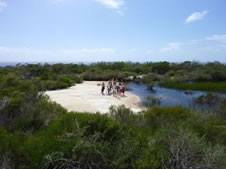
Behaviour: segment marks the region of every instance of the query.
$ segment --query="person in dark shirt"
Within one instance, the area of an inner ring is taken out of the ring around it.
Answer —
[[[104,81],[103,83],[102,81],[101,87],[101,91],[102,95],[104,95],[105,85]]]

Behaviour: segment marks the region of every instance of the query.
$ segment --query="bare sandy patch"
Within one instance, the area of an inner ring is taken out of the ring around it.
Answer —
[[[46,93],[50,98],[51,100],[56,102],[64,107],[70,111],[83,112],[88,112],[93,113],[98,112],[103,113],[107,113],[111,105],[119,106],[120,105],[124,105],[129,108],[136,112],[144,110],[138,105],[141,100],[138,96],[128,91],[125,93],[125,97],[121,97],[117,98],[112,96],[104,95],[101,94],[101,87],[97,85],[101,82],[97,81],[86,81],[81,84],[76,84],[76,85],[66,89],[51,91],[47,91]]]

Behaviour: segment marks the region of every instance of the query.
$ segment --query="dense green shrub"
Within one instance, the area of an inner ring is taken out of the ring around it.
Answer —
[[[209,168],[214,169],[224,169],[226,160],[225,161],[226,156],[224,147],[219,145],[213,146],[207,144],[205,139],[204,138],[200,138],[193,133],[192,133],[188,131],[183,131],[183,130],[176,133],[170,134],[169,134],[167,143],[168,145],[169,154],[168,159],[163,164],[163,168],[168,169],[183,168],[188,169],[190,168],[205,169]]]
[[[214,142],[218,142],[218,143],[226,145],[226,125],[214,125],[213,127],[212,125],[210,129],[209,127],[209,132],[207,136],[208,136],[209,139],[214,140],[216,141]]]
[[[173,106],[175,107],[162,107],[164,108],[157,107],[153,107],[153,108],[148,110],[145,112],[144,113],[144,117],[146,125],[150,126],[153,128],[167,128],[171,126],[175,127],[175,126],[179,125],[179,123],[188,118],[191,116],[190,112],[188,109],[177,106]]]
[[[124,80],[129,76],[134,74],[132,73],[127,72],[111,71],[107,71],[101,72],[103,71],[90,70],[92,71],[87,71],[85,72],[81,75],[84,80],[93,81],[97,81],[95,80],[101,81],[105,81],[113,79]]]
[[[127,108],[123,105],[122,105],[118,107],[116,106],[111,106],[109,109],[110,118],[111,116],[113,119],[122,121],[122,122],[127,124],[131,122],[133,122],[134,116],[133,112],[128,108]]]
[[[143,79],[142,79],[144,83],[149,83],[154,82],[158,81],[157,82],[161,80],[161,76],[155,73],[150,73],[146,75],[145,75]]]
[[[143,101],[142,105],[148,108],[150,108],[154,106],[159,106],[161,103],[161,99],[153,96],[147,96],[145,100]]]
[[[173,163],[180,167],[183,163],[190,167],[195,166],[208,165],[213,168],[224,169],[225,160],[225,131],[221,121],[216,122],[213,118],[206,119],[202,119],[202,116],[197,116],[188,109],[177,107],[165,107],[167,108],[154,107],[146,111],[136,114],[123,106],[111,108],[111,115],[80,113],[70,113],[62,114],[56,119],[51,121],[46,128],[41,128],[32,135],[20,135],[0,129],[0,155],[9,160],[11,165],[17,166],[18,169],[23,168],[46,168],[50,169],[62,167],[92,168],[115,169],[113,168],[125,169],[129,168],[134,169],[140,168],[145,169],[151,168],[155,169],[164,168],[172,168]],[[180,152],[179,160],[176,158]],[[214,139],[210,136],[217,137]],[[213,146],[215,142],[217,145]]]

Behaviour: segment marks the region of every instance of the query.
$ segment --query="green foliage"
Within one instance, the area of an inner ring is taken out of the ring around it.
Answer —
[[[11,130],[20,130],[25,133],[28,134],[38,130],[39,128],[48,126],[49,122],[54,119],[55,119],[60,115],[66,112],[66,110],[54,102],[49,101],[48,97],[46,96],[41,96],[40,94],[39,98],[40,97],[35,103],[31,104],[24,104],[22,108],[22,114],[12,122],[12,126]]]
[[[145,124],[152,127],[153,128],[165,128],[174,127],[180,124],[185,119],[189,118],[191,115],[188,109],[180,107],[181,106],[176,106],[172,107],[164,107],[162,108],[158,107],[154,107],[151,109],[150,109],[145,112],[144,113],[145,120]]]
[[[224,99],[226,98],[222,99],[220,104],[220,108],[219,108],[217,113],[222,120],[224,120],[225,123],[226,121],[226,99]]]
[[[215,126],[211,126],[211,128],[209,128],[208,138],[212,140],[214,140],[219,143],[226,145],[226,125],[213,125]]]
[[[147,73],[149,74],[145,75],[143,79],[142,79],[144,83],[148,83],[157,82],[161,80],[161,76],[155,73]]]
[[[154,106],[157,106],[161,104],[161,99],[154,96],[147,96],[145,102],[144,100],[142,104],[144,104],[142,105],[148,108],[150,108]]]
[[[31,133],[37,130],[41,127],[43,126],[47,126],[49,121],[58,117],[58,115],[64,112],[66,112],[66,110],[62,108],[55,103],[50,102],[48,97],[43,95],[34,87],[33,88],[31,84],[30,89],[29,87],[25,89],[22,90],[18,89],[14,89],[10,94],[7,90],[9,89],[3,89],[3,92],[7,91],[6,96],[3,97],[0,101],[0,108],[1,106],[0,113],[1,111],[0,118],[0,126],[2,126],[8,129],[9,130],[16,131],[21,131],[25,133]]]
[[[168,139],[169,154],[168,161],[167,159],[164,165],[163,163],[163,168],[167,169],[184,168],[197,168],[204,169],[208,168],[215,169],[224,169],[225,167],[225,149],[224,147],[219,145],[213,146],[209,146],[206,142],[204,138],[200,138],[196,135],[195,134],[188,131],[180,130],[179,132],[171,134],[169,134]]]
[[[100,81],[105,81],[113,79],[123,80],[127,78],[129,76],[134,74],[132,73],[127,72],[111,71],[103,71],[105,72],[93,70],[90,70],[85,72],[80,76],[82,76],[84,80],[93,81],[99,80]]]
[[[40,129],[32,135],[22,135],[15,133],[10,133],[4,129],[0,129],[0,154],[10,160],[12,165],[17,166],[18,169],[23,168],[38,168],[51,169],[59,167],[92,168],[115,169],[113,168],[125,169],[129,168],[134,169],[140,168],[143,169],[172,168],[172,164],[176,163],[179,167],[182,161],[186,161],[186,165],[193,166],[208,165],[213,168],[224,169],[225,157],[225,128],[221,121],[212,121],[213,118],[206,119],[202,119],[202,116],[197,116],[188,109],[180,107],[164,107],[166,108],[155,107],[141,113],[135,114],[124,106],[112,107],[109,115],[81,113],[70,113],[62,114],[56,119],[51,121],[47,127]],[[176,152],[180,153],[180,161],[175,161],[177,156]],[[211,139],[211,134],[218,139]],[[203,129],[205,133],[200,132]],[[195,121],[198,117],[199,121]]]
[[[167,73],[170,69],[170,63],[168,62],[159,62],[157,63],[153,63],[152,66],[152,71],[155,73],[162,74],[160,75]]]
[[[127,124],[133,122],[134,120],[134,116],[132,111],[128,108],[127,108],[123,105],[122,105],[118,107],[116,106],[111,106],[109,109],[110,118],[111,116],[113,119],[122,121],[122,122]]]
[[[151,109],[138,113],[134,113],[124,106],[111,107],[108,115],[68,112],[60,106],[52,102],[42,94],[45,90],[51,90],[70,87],[76,83],[81,83],[83,78],[87,80],[108,80],[114,78],[122,80],[131,75],[145,75],[143,81],[151,85],[155,81],[163,81],[175,88],[201,90],[199,89],[225,91],[226,70],[225,65],[218,63],[211,63],[204,65],[194,62],[186,62],[179,64],[171,64],[167,62],[153,63],[126,63],[122,62],[110,63],[101,62],[89,65],[63,64],[45,65],[19,65],[15,67],[0,68],[0,168],[36,169],[71,168],[129,169],[158,169],[162,168],[173,169],[176,165],[178,169],[183,165],[192,168],[197,168],[225,169],[225,160],[226,132],[225,123],[226,115],[225,100],[221,100],[218,110],[210,113],[195,111],[177,106],[171,107],[162,107],[152,106],[160,104],[160,100],[153,98],[149,98]],[[199,98],[198,103],[213,106],[216,102],[216,97],[209,95]]]
[[[56,89],[69,87],[76,83],[81,83],[83,78],[86,80],[107,80],[115,78],[122,80],[126,80],[128,76],[133,75],[145,75],[143,79],[144,82],[153,85],[153,82],[159,81],[164,83],[193,82],[213,82],[213,83],[222,81],[222,82],[226,81],[226,66],[217,62],[214,62],[206,64],[202,64],[195,62],[186,61],[180,64],[165,62],[148,62],[144,63],[118,62],[103,62],[95,63],[90,65],[78,64],[56,64],[52,65],[46,64],[42,65],[40,64],[34,65],[36,64],[19,65],[15,67],[10,67],[0,68],[0,72],[3,76],[7,73],[9,78],[6,84],[11,86],[15,81],[12,79],[34,80],[38,83],[41,90],[52,90]],[[223,87],[214,86],[207,88],[208,84],[204,86],[204,83],[198,90],[210,90],[211,88],[218,87],[214,90],[219,91],[226,89]],[[176,87],[174,84],[172,87]]]
[[[199,108],[203,111],[208,112],[213,112],[217,113],[219,110],[222,104],[222,98],[219,96],[213,93],[208,92],[206,95],[202,95],[197,98],[193,100],[195,106],[196,104],[198,107]]]

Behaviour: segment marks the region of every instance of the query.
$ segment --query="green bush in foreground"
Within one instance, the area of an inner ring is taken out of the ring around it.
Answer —
[[[87,169],[91,168],[112,169],[134,169],[147,169],[182,168],[183,165],[185,169],[194,168],[209,169],[225,169],[226,158],[225,149],[226,144],[225,139],[225,123],[211,116],[203,116],[196,112],[192,112],[188,109],[179,107],[164,107],[166,108],[154,107],[146,111],[135,114],[124,106],[112,107],[109,115],[81,113],[70,113],[62,114],[56,119],[51,121],[46,128],[41,128],[36,132],[31,135],[25,135],[0,129],[0,168],[7,163],[8,167],[16,166],[19,169],[42,168],[46,169],[63,168],[76,168]]]

